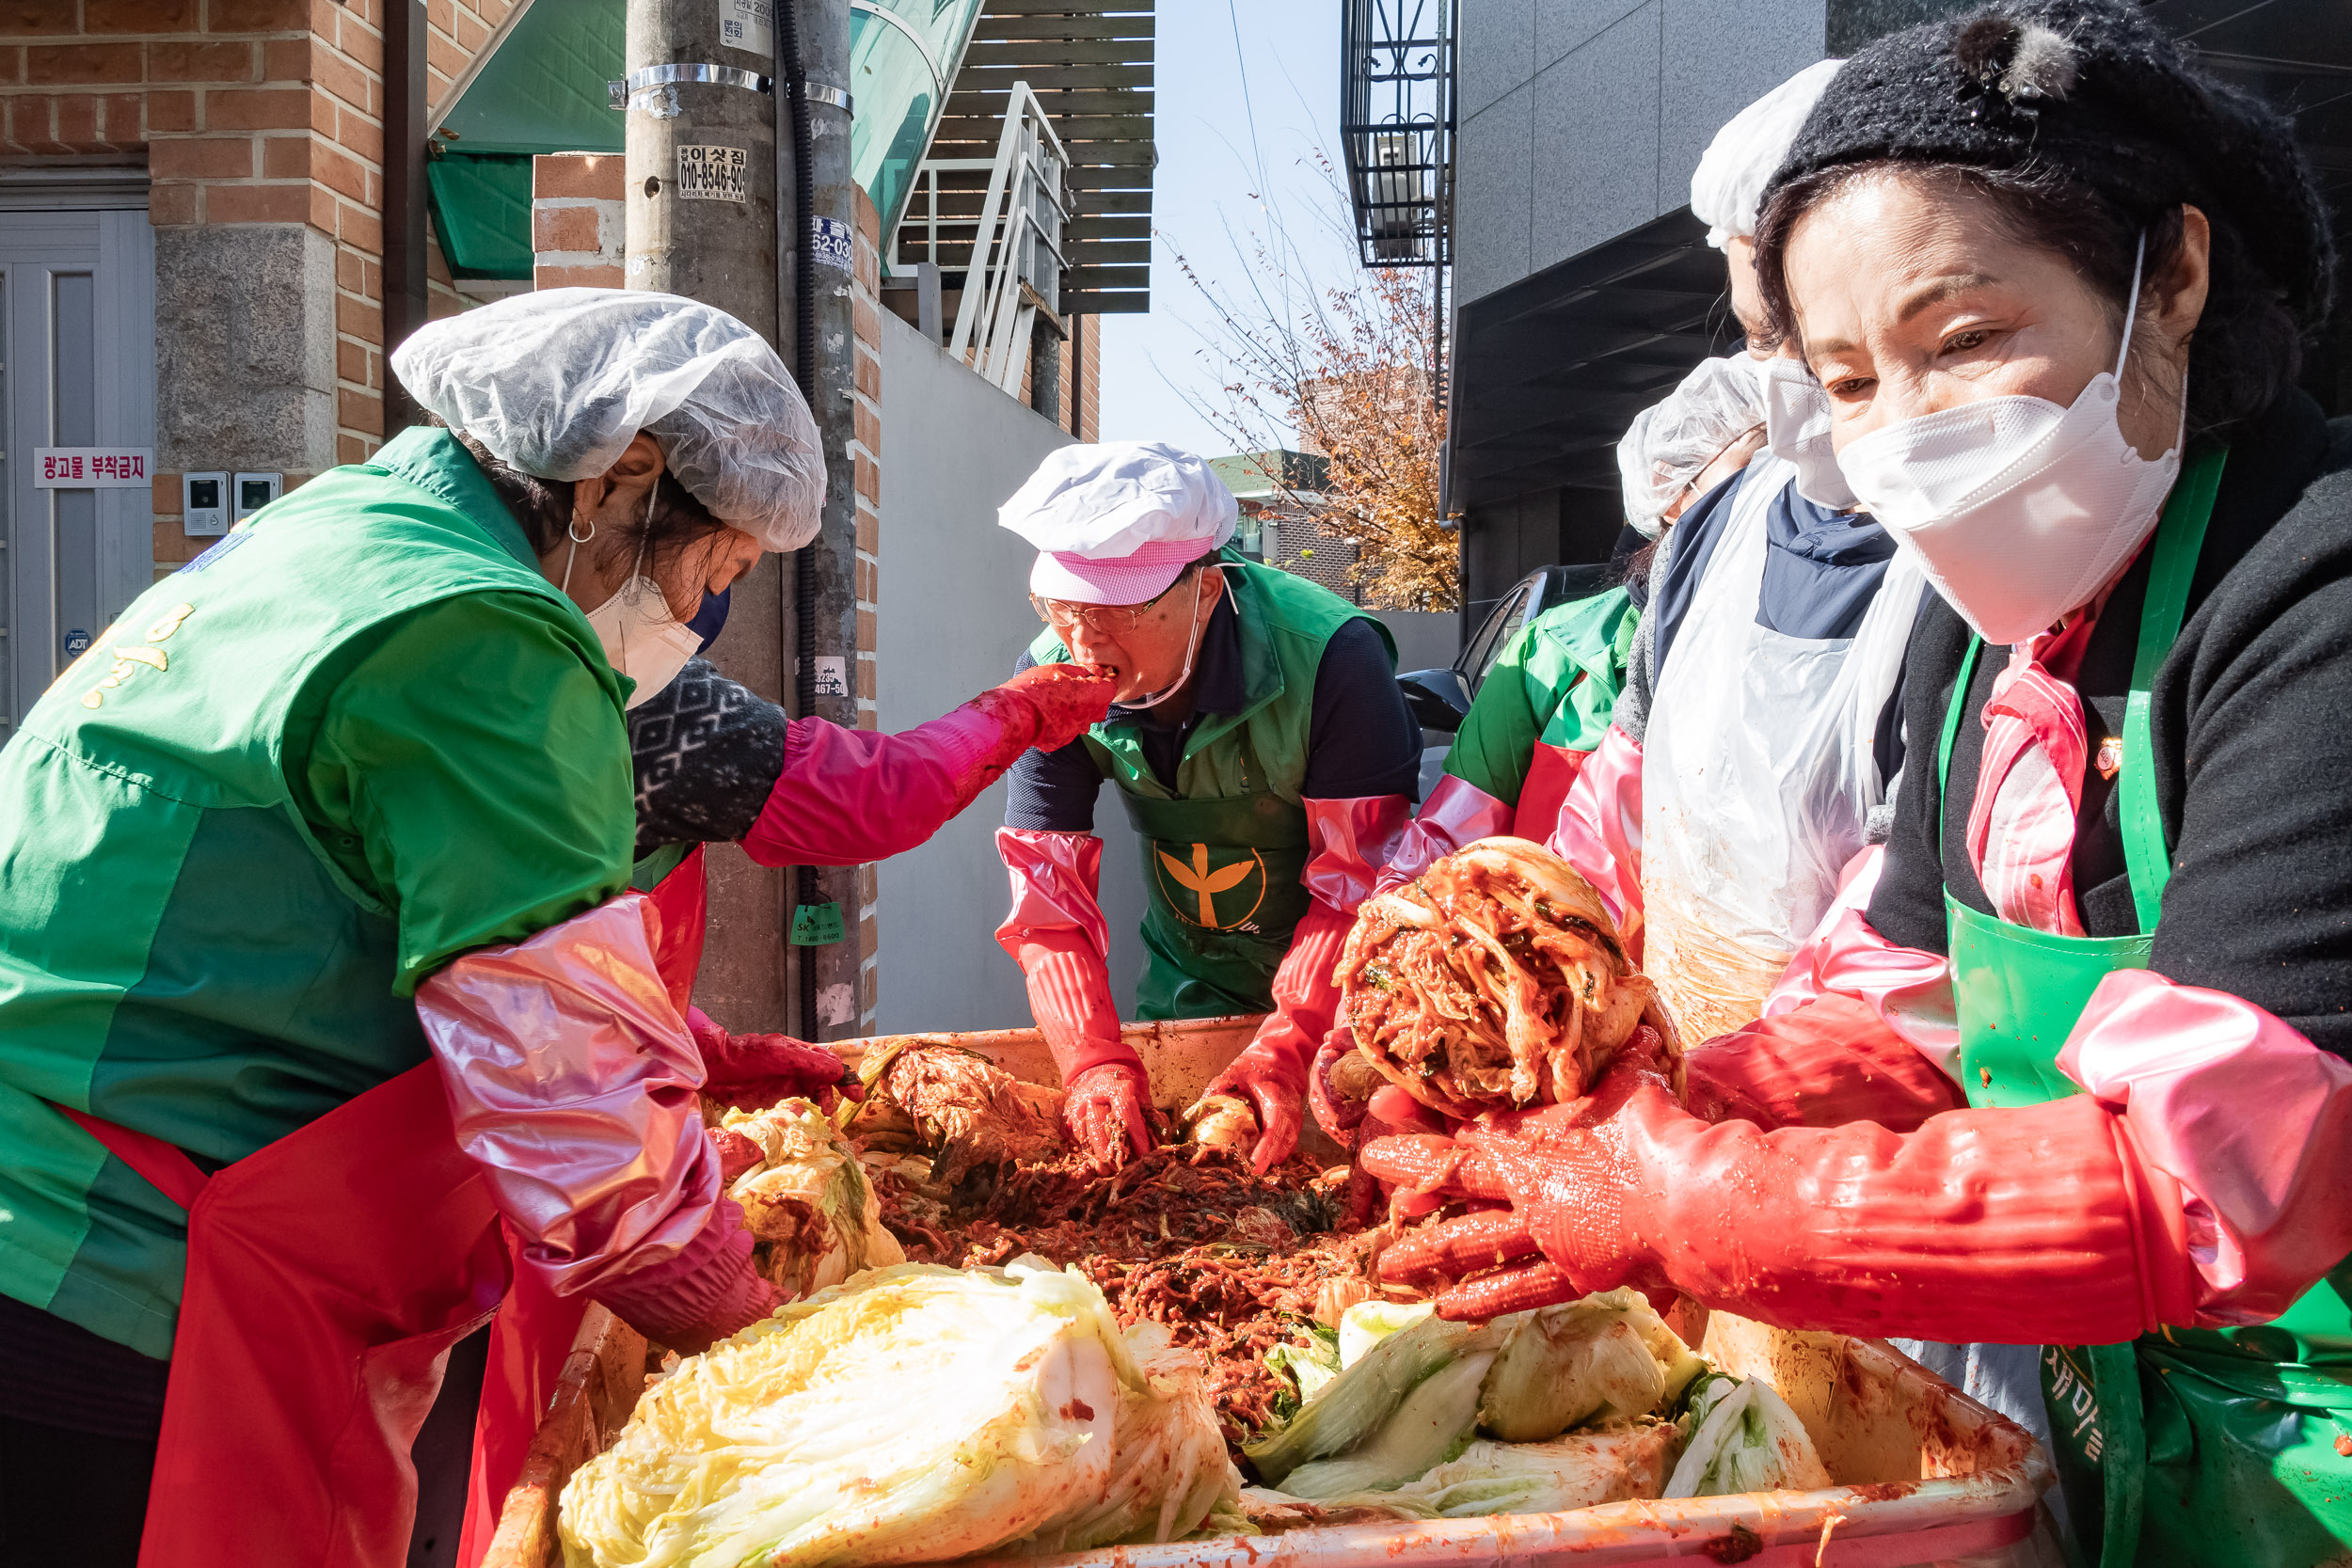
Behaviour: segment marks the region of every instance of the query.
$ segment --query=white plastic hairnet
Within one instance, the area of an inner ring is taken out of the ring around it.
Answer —
[[[1731,237],[1753,237],[1757,223],[1762,194],[1786,157],[1803,125],[1844,61],[1834,57],[1814,63],[1743,109],[1722,127],[1708,146],[1691,180],[1691,206],[1694,214],[1708,226],[1708,244],[1722,250]]]
[[[656,292],[568,288],[514,295],[421,327],[391,354],[391,369],[417,402],[517,469],[551,481],[573,481],[605,472],[641,429],[655,437],[669,471],[717,517],[777,550],[798,549],[817,533],[827,488],[820,436],[793,377],[769,344],[740,321],[702,302]]]
[[[1617,447],[1627,521],[1647,538],[1658,538],[1663,525],[1663,513],[1717,455],[1765,422],[1760,363],[1743,354],[1702,360],[1668,396],[1637,416]]]

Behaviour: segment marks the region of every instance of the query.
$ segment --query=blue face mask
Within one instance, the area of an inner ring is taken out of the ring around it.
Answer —
[[[701,650],[707,650],[719,634],[726,619],[731,593],[731,587],[717,594],[706,595],[697,612],[684,624],[686,628],[701,639]]]

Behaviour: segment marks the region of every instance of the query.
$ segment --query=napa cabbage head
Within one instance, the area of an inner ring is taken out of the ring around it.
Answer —
[[[681,1367],[647,1391],[613,1446],[576,1471],[561,1497],[559,1523],[567,1568],[787,1568],[935,1560],[988,1550],[1075,1550],[1116,1542],[1172,1540],[1239,1494],[1196,1357],[1168,1349],[1162,1330],[1122,1335],[1099,1290],[1077,1274],[1020,1261],[1003,1270],[952,1270],[914,1264],[874,1270],[787,1307]]]

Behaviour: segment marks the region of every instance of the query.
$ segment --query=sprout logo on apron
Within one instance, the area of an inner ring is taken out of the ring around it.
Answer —
[[[1211,930],[1257,930],[1251,920],[1263,903],[1268,883],[1263,856],[1251,847],[1213,849],[1207,843],[1193,843],[1188,858],[1170,853],[1168,845],[1153,844],[1153,867],[1161,895],[1172,912],[1185,924]]]

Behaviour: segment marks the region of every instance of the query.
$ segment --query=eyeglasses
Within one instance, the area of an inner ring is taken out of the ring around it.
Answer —
[[[1032,606],[1048,626],[1064,633],[1083,624],[1092,634],[1115,639],[1135,631],[1145,615],[1178,587],[1190,573],[1184,573],[1154,598],[1137,605],[1124,606],[1080,605],[1030,595]]]

